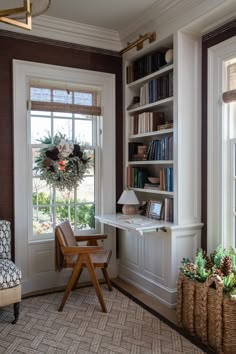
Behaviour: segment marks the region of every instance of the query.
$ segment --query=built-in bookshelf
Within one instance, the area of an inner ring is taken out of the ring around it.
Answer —
[[[124,54],[123,58],[124,88],[124,106],[125,132],[124,149],[125,155],[124,186],[135,191],[140,203],[138,212],[149,217],[148,207],[162,202],[164,212],[158,222],[159,226],[151,230],[143,227],[141,232],[128,230],[122,225],[118,232],[119,256],[119,277],[137,286],[172,307],[176,307],[176,286],[180,263],[183,257],[193,258],[193,250],[200,246],[202,222],[201,216],[201,87],[199,79],[201,75],[201,57],[196,49],[201,47],[201,39],[185,32],[179,32],[146,45],[139,52],[134,49]],[[165,52],[170,49],[173,54],[173,63],[167,64],[162,61]],[[159,57],[160,66],[156,64],[158,51],[162,53]],[[162,86],[162,91],[159,95],[156,91]],[[118,215],[119,220],[126,217]]]
[[[174,64],[166,64],[164,51],[156,50],[126,65],[126,98],[130,100],[127,104],[126,114],[127,142],[126,186],[136,191],[139,195],[139,199],[147,200],[152,197],[162,201],[164,211],[162,216],[165,221],[174,221],[174,180],[173,134],[174,130],[173,107],[174,98],[173,83],[173,78]],[[157,182],[153,183],[148,179],[153,176]]]

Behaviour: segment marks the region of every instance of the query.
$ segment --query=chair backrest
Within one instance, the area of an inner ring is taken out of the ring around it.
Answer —
[[[60,271],[64,268],[66,267],[70,267],[73,260],[72,260],[70,256],[66,256],[64,257],[61,251],[61,247],[66,246],[77,246],[77,242],[72,229],[68,220],[67,220],[56,226],[55,231],[55,269],[56,271]]]
[[[0,221],[0,259],[11,259],[11,232],[10,223],[9,221],[1,220]]]
[[[70,224],[68,220],[67,220],[63,222],[56,227],[56,232],[58,232],[60,246],[77,246],[77,242]]]

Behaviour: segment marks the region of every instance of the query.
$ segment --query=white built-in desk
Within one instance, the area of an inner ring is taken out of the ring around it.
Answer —
[[[118,229],[118,240],[119,254],[118,271],[119,277],[150,294],[171,308],[175,307],[177,294],[177,279],[181,262],[183,258],[192,258],[196,253],[197,248],[200,247],[200,243],[202,223],[183,225],[178,225],[160,220],[154,220],[143,216],[137,215],[109,214],[94,217],[102,223],[109,225]]]
[[[138,215],[110,214],[106,214],[108,215],[96,216],[95,217],[96,219],[100,221],[100,222],[108,225],[113,226],[122,230],[131,231],[135,231],[142,235],[147,232],[158,231],[161,229],[165,232],[165,229],[171,229],[169,228],[176,226],[172,223],[161,220],[156,220],[148,218],[144,216]]]

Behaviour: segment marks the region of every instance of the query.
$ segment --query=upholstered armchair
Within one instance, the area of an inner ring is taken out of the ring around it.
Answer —
[[[14,312],[14,319],[11,324],[14,324],[17,322],[19,315],[19,306],[21,299],[21,271],[11,260],[11,235],[10,222],[6,221],[0,221],[0,307],[2,307],[13,304]]]

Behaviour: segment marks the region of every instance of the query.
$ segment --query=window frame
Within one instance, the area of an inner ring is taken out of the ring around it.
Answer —
[[[101,194],[97,201],[98,207],[97,214],[115,213],[115,119],[115,75],[113,74],[56,66],[52,65],[35,63],[17,60],[13,60],[14,100],[14,130],[21,132],[14,135],[14,157],[15,173],[14,177],[15,197],[14,205],[15,209],[15,229],[17,237],[16,244],[24,255],[22,240],[27,238],[27,243],[43,242],[28,239],[29,222],[30,224],[28,196],[22,191],[26,191],[29,180],[26,181],[22,175],[15,172],[22,170],[26,171],[29,168],[27,163],[29,156],[28,146],[24,143],[29,139],[29,129],[27,129],[27,109],[26,104],[28,96],[27,89],[29,81],[33,79],[37,79],[66,82],[74,84],[89,85],[97,87],[101,92],[101,96],[102,118],[99,123],[99,129],[97,129],[97,136],[99,148],[101,152],[98,164],[101,169],[101,175],[100,186]],[[102,225],[99,232],[103,232],[103,227]]]
[[[208,49],[208,111],[207,134],[208,138],[207,159],[207,164],[208,168],[207,175],[207,248],[208,252],[212,252],[219,244],[226,248],[231,246],[235,247],[235,241],[233,236],[232,213],[232,208],[233,204],[232,199],[233,188],[232,177],[232,144],[229,133],[230,121],[230,108],[228,104],[223,103],[222,95],[227,89],[227,74],[225,62],[236,57],[236,42],[234,37],[233,37]]]

